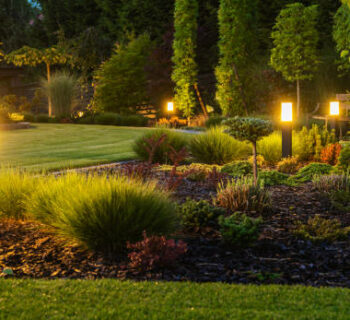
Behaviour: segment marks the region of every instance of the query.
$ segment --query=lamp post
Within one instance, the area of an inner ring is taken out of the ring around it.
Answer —
[[[289,102],[285,102],[287,103],[282,103],[281,110],[282,133],[282,157],[284,158],[291,157],[292,155],[292,132],[293,110],[293,104]]]
[[[340,105],[339,101],[334,101],[330,102],[330,126],[332,130],[335,130],[337,136],[337,118],[339,117],[340,113]]]

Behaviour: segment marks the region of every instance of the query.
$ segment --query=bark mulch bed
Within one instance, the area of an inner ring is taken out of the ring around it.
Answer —
[[[247,249],[235,249],[224,247],[220,239],[213,232],[205,236],[198,234],[186,234],[180,237],[188,244],[188,251],[172,269],[162,270],[141,274],[127,267],[127,259],[121,257],[117,259],[81,250],[78,246],[59,239],[41,226],[34,222],[0,221],[0,268],[10,268],[14,272],[12,277],[23,278],[111,278],[145,280],[198,281],[198,282],[219,281],[231,283],[253,283],[302,284],[316,286],[335,286],[350,287],[350,240],[329,244],[325,243],[317,244],[297,239],[292,232],[296,220],[305,221],[316,214],[329,218],[338,218],[344,226],[350,226],[350,213],[340,214],[331,210],[329,202],[313,189],[310,183],[299,187],[280,186],[271,188],[273,207],[271,214],[265,218],[263,231],[259,240],[255,246]],[[215,194],[215,190],[198,183],[185,180],[175,195],[176,200],[183,201],[187,197],[198,199],[210,199]]]

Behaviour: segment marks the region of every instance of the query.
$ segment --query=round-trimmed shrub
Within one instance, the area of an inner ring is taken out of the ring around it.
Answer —
[[[149,161],[149,153],[146,149],[151,148],[165,135],[164,141],[155,148],[153,159],[153,163],[158,163],[163,164],[170,163],[169,154],[172,150],[172,148],[178,152],[184,148],[187,148],[189,138],[186,134],[180,133],[175,131],[163,129],[156,129],[148,132],[134,142],[133,148],[134,152],[138,155],[138,158],[144,161]]]
[[[139,180],[120,176],[115,177],[97,176],[88,176],[71,173],[61,177],[50,177],[38,185],[38,189],[31,199],[30,213],[36,219],[54,228],[57,233],[76,241],[85,247],[104,252],[121,252],[128,241],[132,243],[141,240],[144,230],[148,236],[166,234],[175,230],[178,222],[175,206],[170,200],[167,193],[156,188],[155,182],[144,183]]]
[[[215,164],[222,165],[241,158],[250,154],[251,154],[250,146],[246,143],[237,140],[224,133],[222,127],[217,127],[209,129],[206,133],[195,136],[190,142],[190,152],[194,159],[198,162],[210,164]]]

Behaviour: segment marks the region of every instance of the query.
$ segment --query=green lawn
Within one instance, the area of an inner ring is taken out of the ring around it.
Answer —
[[[122,127],[91,125],[51,124],[33,124],[33,128],[24,130],[6,131],[0,131],[0,163],[4,165],[19,166],[33,171],[45,169],[50,170],[71,167],[78,167],[131,159],[136,157],[132,150],[132,144],[133,140],[141,135],[144,131],[150,129],[142,128]]]
[[[205,320],[216,319],[240,319],[244,320],[255,319],[303,319],[307,320],[318,319],[349,319],[350,311],[350,289],[317,289],[308,287],[270,286],[250,286],[214,284],[176,283],[154,282],[122,282],[115,280],[82,281],[54,280],[50,281],[12,280],[0,280],[0,319],[121,319],[126,320],[149,319],[201,319]]]

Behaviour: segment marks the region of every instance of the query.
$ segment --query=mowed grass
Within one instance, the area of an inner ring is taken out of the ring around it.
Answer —
[[[92,125],[50,124],[33,124],[33,128],[20,130],[8,131],[0,131],[0,164],[7,166],[20,167],[33,171],[50,170],[87,166],[131,159],[136,158],[132,148],[133,141],[149,129],[145,128],[123,127]]]
[[[350,311],[350,289],[333,289],[329,288],[319,289],[308,287],[268,286],[182,283],[150,282],[122,282],[115,280],[53,280],[49,281],[13,280],[0,280],[0,319],[116,319],[131,320],[146,319],[201,319],[205,320],[216,319],[240,319],[244,320],[255,319],[308,319],[349,319]]]

